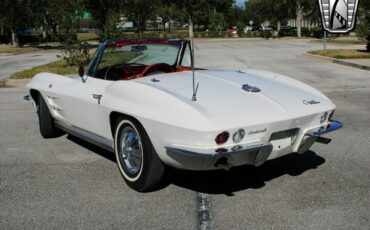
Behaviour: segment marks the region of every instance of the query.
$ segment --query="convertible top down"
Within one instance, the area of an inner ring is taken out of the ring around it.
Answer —
[[[80,78],[62,76],[50,73],[38,73],[27,86],[37,109],[41,135],[46,138],[57,137],[67,132],[115,153],[119,169],[128,185],[138,191],[152,190],[160,181],[165,171],[165,165],[181,169],[198,170],[228,169],[232,167],[249,164],[259,166],[267,160],[276,158],[293,152],[302,153],[306,151],[316,142],[329,143],[330,139],[321,136],[342,127],[341,123],[333,120],[335,105],[324,95],[314,88],[286,76],[265,71],[251,69],[236,71],[218,71],[195,69],[192,45],[190,41],[182,39],[149,39],[143,40],[110,41],[101,43],[87,69],[80,68]]]

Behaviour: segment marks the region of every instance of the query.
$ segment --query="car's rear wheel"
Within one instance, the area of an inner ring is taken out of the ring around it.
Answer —
[[[116,122],[115,137],[115,153],[118,167],[127,184],[132,188],[140,192],[150,191],[156,188],[159,184],[164,174],[164,166],[154,149],[154,148],[147,134],[142,126],[135,120],[126,118],[121,118]]]
[[[63,135],[63,132],[54,125],[54,121],[52,116],[44,99],[41,94],[39,94],[37,100],[37,111],[39,119],[39,127],[41,135],[45,138],[52,138],[57,137]]]

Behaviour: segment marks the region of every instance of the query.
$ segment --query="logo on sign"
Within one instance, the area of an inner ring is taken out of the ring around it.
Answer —
[[[322,19],[323,26],[325,30],[331,33],[347,33],[354,29],[358,3],[359,0],[318,0],[320,8]]]

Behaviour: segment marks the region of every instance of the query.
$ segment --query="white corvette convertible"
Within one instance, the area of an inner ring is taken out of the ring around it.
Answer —
[[[40,132],[44,138],[58,137],[65,132],[83,139],[115,153],[118,167],[128,185],[138,191],[152,190],[160,182],[165,170],[165,165],[181,169],[198,170],[228,169],[232,167],[248,164],[258,166],[271,159],[295,152],[302,153],[306,151],[316,142],[329,144],[330,140],[321,136],[343,126],[340,122],[332,120],[335,106],[327,97],[315,89],[296,80],[274,73],[259,70],[231,71],[218,71],[193,69],[193,53],[191,41],[179,39],[153,39],[151,40],[135,40],[105,42],[100,45],[86,71],[81,66],[79,72],[80,77],[69,77],[48,73],[37,74],[28,85],[30,96],[33,100],[39,117]]]

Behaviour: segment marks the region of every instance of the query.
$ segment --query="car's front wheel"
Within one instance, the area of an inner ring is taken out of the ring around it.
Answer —
[[[40,93],[37,99],[37,112],[39,119],[39,127],[41,135],[45,138],[51,138],[58,137],[64,134],[61,130],[56,127],[55,127],[53,118],[43,97]]]
[[[154,149],[154,148],[147,134],[142,126],[137,122],[132,119],[122,118],[116,122],[115,137],[115,152],[117,164],[122,175],[129,186],[137,191],[142,192],[153,190],[160,182],[164,173],[164,166]]]

